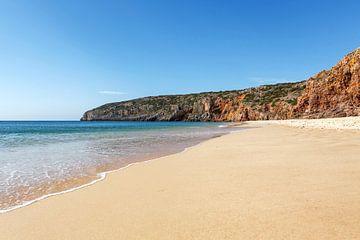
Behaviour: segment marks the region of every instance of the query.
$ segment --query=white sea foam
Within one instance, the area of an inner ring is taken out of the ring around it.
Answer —
[[[90,136],[91,140],[84,143],[83,141],[67,142],[63,142],[56,144],[35,145],[26,147],[17,146],[9,151],[2,151],[1,155],[9,160],[0,167],[0,171],[4,179],[0,179],[0,198],[4,193],[11,197],[15,194],[20,197],[22,196],[15,192],[17,186],[33,188],[38,182],[40,185],[39,190],[44,191],[52,192],[51,191],[51,180],[61,179],[76,179],[77,175],[92,165],[97,166],[104,164],[111,163],[110,158],[115,159],[120,156],[120,163],[125,160],[128,155],[132,159],[141,159],[150,153],[154,154],[153,157],[157,157],[164,149],[174,149],[169,152],[163,154],[170,154],[181,150],[186,151],[188,145],[193,145],[203,140],[216,136],[231,132],[231,130],[222,131],[216,131],[216,128],[208,129],[199,127],[196,131],[188,129],[189,130],[177,129],[169,132],[165,131],[157,132],[158,130],[149,132],[129,134],[124,137],[123,135]],[[95,179],[88,183],[59,192],[55,192],[43,195],[31,200],[25,200],[21,198],[17,201],[16,205],[1,209],[0,213],[5,213],[31,204],[49,197],[74,191],[91,185],[103,180],[108,173],[123,169],[138,163],[130,163],[124,167],[110,171],[98,173]],[[44,181],[49,183],[45,188],[40,184]],[[26,194],[34,194],[33,190],[26,192]],[[6,202],[3,202],[3,206],[10,205]],[[0,127],[0,139],[1,137],[1,125]],[[71,178],[60,178],[66,176]]]
[[[72,192],[92,185],[106,179],[106,177],[108,174],[120,171],[137,164],[143,164],[154,160],[157,159],[157,158],[153,159],[152,159],[144,161],[131,163],[125,166],[118,169],[108,171],[97,174],[97,178],[94,180],[88,183],[73,188],[58,192],[46,194],[35,199],[23,202],[22,204],[18,205],[5,209],[0,210],[0,214],[6,213],[15,210],[32,204],[41,200],[43,200],[50,197],[59,195]],[[190,148],[189,146],[189,148],[186,148],[182,151],[184,151]]]
[[[125,166],[118,169],[108,171],[97,174],[98,178],[88,183],[73,188],[58,192],[46,194],[35,199],[23,202],[22,204],[18,205],[5,209],[0,210],[0,214],[6,213],[17,209],[22,208],[42,200],[46,199],[50,197],[59,195],[72,192],[92,185],[106,179],[106,176],[111,173],[117,172],[138,164],[145,164],[151,161],[161,158],[161,157],[157,158],[151,159],[143,161],[131,163]],[[180,153],[186,152],[192,148],[197,145],[192,146],[184,148]]]

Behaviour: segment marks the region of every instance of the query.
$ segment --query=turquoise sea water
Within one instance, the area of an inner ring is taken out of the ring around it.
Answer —
[[[42,196],[63,191],[80,186],[100,177],[102,172],[120,168],[134,162],[146,160],[172,153],[178,152],[203,140],[227,133],[231,129],[219,127],[220,123],[170,122],[90,122],[68,121],[5,121],[0,123],[0,211],[4,211],[30,202]]]

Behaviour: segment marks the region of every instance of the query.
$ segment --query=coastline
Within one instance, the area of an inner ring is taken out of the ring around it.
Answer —
[[[303,239],[355,239],[359,236],[360,208],[359,178],[360,166],[358,159],[360,142],[358,132],[309,129],[302,129],[285,126],[270,125],[259,122],[243,125],[250,130],[234,133],[202,142],[179,153],[131,165],[122,171],[110,172],[105,180],[73,192],[46,199],[26,207],[0,215],[0,224],[3,236],[7,239],[48,239],[50,235],[52,239],[106,239],[120,237],[128,239],[225,239],[277,239],[282,238]]]
[[[123,166],[118,166],[115,164],[100,169],[104,169],[106,170],[99,171],[93,176],[89,177],[90,181],[84,181],[80,184],[74,184],[78,180],[75,178],[69,181],[74,183],[68,183],[71,187],[66,188],[66,187],[62,190],[48,193],[40,196],[34,199],[24,201],[22,204],[17,205],[4,209],[0,209],[0,215],[28,206],[42,200],[55,196],[68,193],[84,188],[88,187],[101,181],[105,180],[108,174],[123,170],[134,165],[151,161],[164,157],[183,152],[201,143],[209,140],[213,138],[220,137],[224,135],[230,134],[233,132],[237,132],[237,130],[233,130],[229,132],[221,134],[218,136],[216,135],[207,139],[195,141],[189,146],[177,149],[178,148],[174,148],[170,151],[164,151],[160,153],[154,154],[151,156],[133,159],[128,159],[128,163]],[[227,124],[217,126],[223,128],[228,128],[233,127],[228,124]]]

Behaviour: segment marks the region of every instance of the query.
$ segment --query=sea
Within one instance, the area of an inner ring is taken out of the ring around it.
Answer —
[[[117,170],[138,162],[144,161],[179,152],[202,141],[229,133],[233,130],[223,123],[199,122],[110,122],[52,121],[0,121],[0,213],[4,213],[27,205],[50,196],[72,191],[94,183],[105,178],[106,173]]]

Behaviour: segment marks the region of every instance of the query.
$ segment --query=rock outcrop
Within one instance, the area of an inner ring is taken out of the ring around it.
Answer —
[[[301,95],[305,87],[305,81],[298,83],[291,83],[262,86],[254,88],[236,91],[212,92],[194,94],[147,97],[128,101],[107,104],[86,112],[83,116],[81,120],[88,121],[104,121],[108,120],[117,121],[236,121],[266,119],[287,119],[289,112],[296,103],[296,99]]]
[[[282,119],[299,118],[315,118],[332,117],[353,116],[360,115],[360,49],[358,49],[343,58],[338,64],[329,70],[320,72],[306,81],[295,83],[286,83],[262,86],[241,90],[192,94],[148,97],[133,100],[107,104],[86,112],[81,119],[85,121],[206,121],[236,121]]]
[[[304,93],[299,97],[297,106],[295,107],[293,115],[295,117],[317,118],[330,117],[336,117],[355,116],[360,115],[360,48],[347,55],[333,67],[329,70],[323,71],[317,74],[308,80],[306,86]]]

